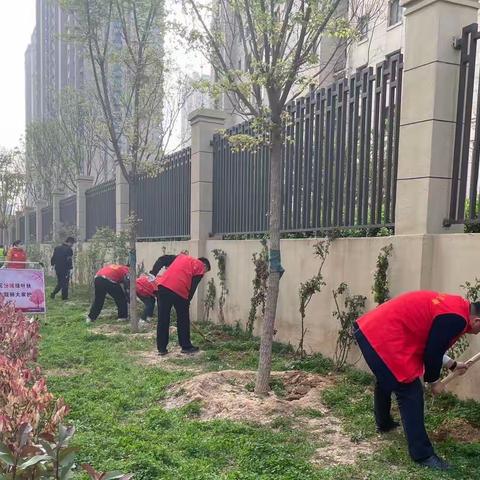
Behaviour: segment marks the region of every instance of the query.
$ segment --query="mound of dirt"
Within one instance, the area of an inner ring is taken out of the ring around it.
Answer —
[[[475,427],[463,418],[456,418],[454,419],[446,419],[433,433],[433,438],[437,441],[453,440],[459,443],[473,443],[480,442],[480,429]]]
[[[359,454],[369,454],[376,448],[373,443],[354,443],[347,434],[343,432],[340,420],[332,415],[328,408],[322,403],[321,396],[322,390],[332,385],[332,379],[300,371],[276,372],[272,374],[273,382],[281,387],[279,395],[272,393],[266,397],[258,397],[252,391],[255,380],[255,372],[247,371],[225,370],[227,371],[205,373],[171,387],[169,394],[163,404],[167,410],[183,407],[192,402],[200,402],[202,406],[199,420],[227,419],[235,421],[246,421],[273,426],[281,418],[290,420],[293,428],[300,428],[308,433],[311,439],[318,447],[312,461],[316,463],[334,462],[338,464],[351,464],[355,462]]]

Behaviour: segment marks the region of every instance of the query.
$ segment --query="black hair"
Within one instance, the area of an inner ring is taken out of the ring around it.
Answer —
[[[17,240],[13,242],[13,246],[15,247],[21,244],[22,242],[21,240]]]
[[[68,237],[67,237],[65,241],[65,243],[70,243],[74,244],[75,242],[75,241],[74,237],[70,237],[72,236]]]
[[[480,316],[480,301],[476,301],[478,302],[472,302],[470,305],[470,312],[471,314],[476,316]]]
[[[209,271],[211,270],[211,266],[209,261],[208,259],[204,257],[200,257],[199,260],[203,262],[205,266],[207,271]]]

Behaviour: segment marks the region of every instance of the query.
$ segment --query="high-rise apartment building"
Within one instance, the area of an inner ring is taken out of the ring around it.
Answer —
[[[40,122],[55,118],[59,111],[57,104],[63,91],[67,89],[73,89],[79,92],[85,92],[89,87],[90,70],[84,54],[84,48],[74,38],[76,23],[74,14],[60,7],[58,0],[36,0],[36,25],[32,34],[31,41],[25,52],[25,110],[26,127],[34,122]],[[111,157],[99,149],[96,154],[91,167],[91,173],[97,182],[108,180],[114,177],[114,163]]]
[[[51,118],[56,115],[56,102],[61,91],[68,87],[79,89],[84,87],[84,60],[81,46],[67,38],[73,33],[74,17],[71,13],[61,9],[57,2],[50,0],[36,0],[36,24],[30,44],[26,50],[25,59],[26,87],[26,124]]]

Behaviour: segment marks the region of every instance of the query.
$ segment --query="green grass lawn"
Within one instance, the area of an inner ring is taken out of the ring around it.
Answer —
[[[342,422],[344,430],[352,439],[352,450],[358,442],[373,441],[379,444],[374,454],[360,459],[355,465],[313,464],[311,458],[318,445],[308,435],[287,421],[275,421],[268,427],[221,420],[202,422],[196,418],[200,405],[188,405],[177,410],[166,411],[160,406],[169,385],[192,376],[192,365],[205,371],[229,369],[255,369],[258,340],[249,338],[236,329],[201,325],[201,330],[212,342],[208,343],[195,333],[194,339],[205,351],[205,355],[175,361],[178,368],[175,372],[164,370],[158,366],[143,366],[133,359],[132,352],[155,350],[154,339],[138,335],[107,335],[96,333],[84,323],[88,302],[86,292],[76,287],[69,302],[49,301],[48,323],[42,327],[40,363],[48,375],[48,386],[55,395],[64,397],[71,410],[68,419],[75,424],[77,431],[74,443],[80,450],[78,457],[79,463],[87,462],[102,470],[118,470],[135,473],[135,480],[176,479],[194,480],[233,479],[260,480],[333,479],[337,480],[366,479],[400,480],[405,479],[480,479],[480,445],[473,443],[456,443],[448,440],[437,445],[437,450],[456,466],[452,472],[444,476],[417,467],[409,461],[402,431],[380,438],[375,434],[371,410],[371,376],[352,370],[338,376],[334,385],[323,392],[323,401]],[[449,395],[428,403],[427,422],[429,429],[434,429],[448,418],[462,418],[475,427],[480,427],[480,405],[474,402],[459,402]],[[274,348],[274,370],[302,369],[326,375],[331,369],[330,363],[318,355],[298,362],[288,347],[276,344]],[[114,318],[102,316],[100,323],[115,323]],[[304,415],[315,417],[318,412],[310,411]],[[79,473],[77,478],[86,478]]]

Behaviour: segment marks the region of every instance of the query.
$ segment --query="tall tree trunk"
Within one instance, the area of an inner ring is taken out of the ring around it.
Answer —
[[[281,274],[280,257],[281,199],[281,190],[282,138],[280,121],[272,126],[270,169],[270,205],[269,228],[269,247],[270,270],[268,279],[265,311],[262,332],[259,356],[259,363],[255,388],[255,393],[259,395],[266,395],[270,389],[270,380],[272,357],[272,347],[274,332],[277,303],[279,291],[279,283]]]
[[[136,197],[137,179],[136,172],[133,172],[131,178],[129,189],[129,248],[130,252],[129,256],[130,270],[130,302],[129,307],[130,323],[132,332],[135,333],[139,331],[138,322],[137,307],[136,284],[137,273],[136,270],[137,263],[136,252],[136,238],[137,220],[135,212],[136,212]]]

